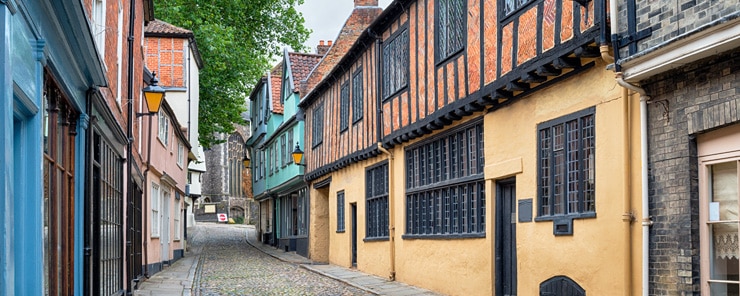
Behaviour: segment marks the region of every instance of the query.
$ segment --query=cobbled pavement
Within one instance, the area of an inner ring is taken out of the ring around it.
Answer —
[[[246,241],[246,227],[235,225],[202,223],[189,229],[189,234],[192,252],[200,255],[200,265],[195,281],[193,295],[263,295],[267,296],[278,295],[372,295],[364,291],[327,277],[309,271],[294,264],[281,261],[262,252],[249,245]]]

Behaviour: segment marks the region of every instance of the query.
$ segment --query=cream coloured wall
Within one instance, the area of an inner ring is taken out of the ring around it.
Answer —
[[[632,281],[632,287],[639,287],[640,224],[622,222],[622,216],[625,212],[625,195],[629,198],[631,205],[629,211],[641,218],[639,199],[639,131],[632,133],[632,149],[638,157],[631,157],[633,165],[630,179],[634,185],[631,190],[626,187],[625,170],[625,146],[627,142],[625,136],[624,99],[621,88],[616,85],[612,72],[604,70],[605,64],[598,59],[596,66],[585,72],[486,115],[484,123],[486,159],[485,175],[488,180],[498,180],[511,176],[516,176],[516,190],[517,200],[533,198],[533,216],[537,217],[537,124],[595,106],[596,170],[596,218],[573,219],[573,235],[563,236],[553,236],[553,221],[517,223],[516,230],[517,241],[518,295],[538,295],[540,283],[554,276],[562,275],[570,277],[585,289],[588,294],[599,295],[618,295],[629,294],[628,283]],[[632,126],[639,126],[638,116],[632,116]],[[631,109],[633,114],[639,114],[636,100]],[[637,294],[640,289],[632,289],[632,294]],[[635,255],[630,260],[629,251]],[[492,221],[490,215],[486,221]]]

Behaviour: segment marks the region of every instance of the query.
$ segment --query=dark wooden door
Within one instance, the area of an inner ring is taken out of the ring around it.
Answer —
[[[496,295],[513,296],[517,294],[516,230],[516,221],[515,217],[516,213],[516,198],[515,179],[500,181],[497,185],[496,212],[496,223],[495,252],[496,264],[495,268],[496,272]]]
[[[351,209],[351,239],[352,259],[351,257],[352,262],[352,266],[356,266],[357,262],[357,207],[355,202],[350,205]]]

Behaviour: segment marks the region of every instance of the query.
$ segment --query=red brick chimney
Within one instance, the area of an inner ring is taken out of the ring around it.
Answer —
[[[378,0],[354,0],[355,7],[362,6],[378,6]]]
[[[325,45],[325,44],[324,40],[321,40],[320,39],[319,44],[316,48],[316,53],[320,55],[324,55],[328,52],[332,45],[332,40],[328,41],[328,45]]]

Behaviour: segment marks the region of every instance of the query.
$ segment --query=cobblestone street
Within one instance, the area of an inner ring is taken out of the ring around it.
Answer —
[[[246,241],[247,228],[242,226],[219,224],[200,224],[190,230],[189,236],[191,243],[191,253],[200,254],[200,266],[195,278],[193,294],[200,295],[372,295],[364,291],[327,277],[315,273],[302,268],[298,265],[284,262],[272,257],[249,245]]]

